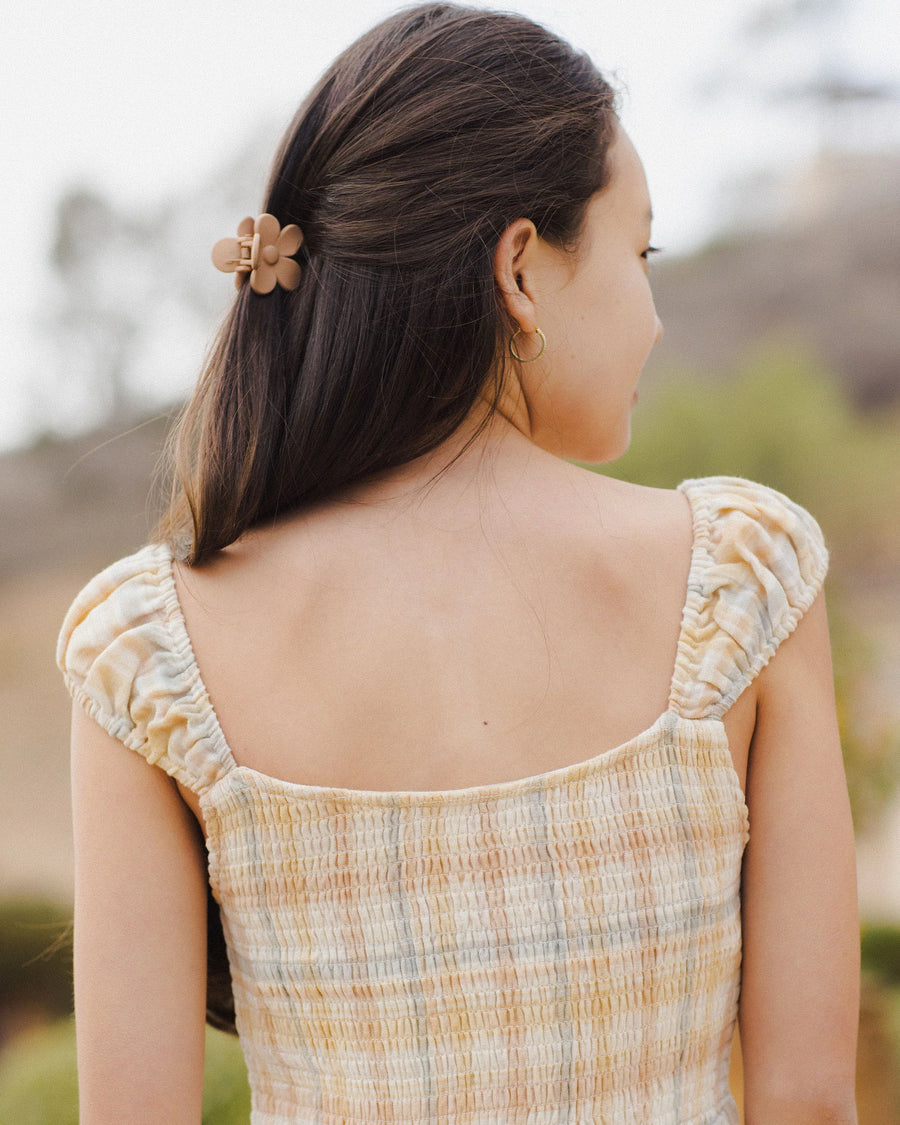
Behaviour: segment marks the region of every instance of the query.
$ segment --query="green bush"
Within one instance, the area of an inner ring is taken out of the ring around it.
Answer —
[[[745,476],[783,491],[816,514],[842,566],[852,564],[862,552],[889,563],[900,541],[895,514],[900,508],[900,417],[861,416],[844,396],[836,379],[808,351],[784,343],[768,342],[749,355],[736,371],[716,379],[682,373],[659,379],[644,396],[633,417],[633,441],[628,453],[602,472],[641,484],[671,488],[686,478],[721,474]]]
[[[238,1041],[234,1036],[220,1032],[208,1027],[206,1041],[206,1062],[204,1078],[203,1125],[245,1125],[249,1120],[251,1104],[245,1063]]]
[[[76,1057],[74,1022],[71,1017],[21,1035],[0,1056],[0,1125],[78,1125]],[[207,1028],[205,1076],[202,1125],[247,1125],[250,1113],[250,1095],[242,1053],[236,1038]]]
[[[73,1022],[67,1019],[20,1035],[0,1056],[0,1125],[78,1125],[76,1060]]]
[[[863,970],[876,977],[886,986],[893,988],[900,988],[900,926],[885,924],[868,924],[863,927],[861,934],[861,957]]]
[[[0,901],[0,1011],[8,1015],[20,1007],[48,1018],[55,1018],[69,1014],[73,1007],[72,976],[71,909],[39,899],[10,898]]]

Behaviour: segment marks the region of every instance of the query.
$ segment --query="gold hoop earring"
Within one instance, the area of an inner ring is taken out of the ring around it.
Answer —
[[[521,328],[517,329],[509,341],[509,350],[513,358],[520,363],[528,363],[533,362],[540,358],[543,354],[546,346],[546,339],[542,331],[536,325],[534,332],[540,337],[541,343],[540,351],[534,356],[529,359],[524,358],[519,355],[515,349],[514,344],[515,338],[524,331]]]

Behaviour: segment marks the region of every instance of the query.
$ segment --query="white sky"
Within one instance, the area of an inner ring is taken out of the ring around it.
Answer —
[[[0,182],[8,287],[0,314],[0,447],[22,436],[22,408],[30,381],[40,378],[40,350],[35,315],[50,280],[45,258],[53,235],[53,210],[60,193],[74,181],[96,187],[118,205],[138,209],[197,184],[230,159],[257,121],[288,120],[308,88],[333,57],[362,31],[400,5],[384,0],[159,0],[127,4],[111,0],[48,0],[4,6]],[[695,98],[696,85],[720,68],[746,74],[749,56],[735,34],[744,17],[764,0],[535,0],[477,6],[508,7],[543,22],[589,52],[600,67],[628,86],[623,119],[645,162],[656,217],[654,242],[674,251],[689,249],[711,233],[719,185],[741,171],[795,163],[810,154],[816,136],[804,112],[759,111],[740,90],[713,108]],[[900,7],[895,0],[846,0],[847,13],[833,25],[833,53],[847,65],[870,76],[898,79],[896,53],[900,37]],[[810,35],[763,57],[763,64],[808,72],[816,57]]]

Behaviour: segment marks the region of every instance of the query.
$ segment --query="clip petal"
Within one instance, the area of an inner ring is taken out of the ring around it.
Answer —
[[[249,272],[252,291],[262,295],[271,292],[277,283],[285,290],[295,290],[300,283],[301,272],[299,264],[292,257],[302,245],[303,237],[300,228],[294,224],[289,224],[282,229],[275,217],[267,213],[263,213],[255,218],[245,217],[238,226],[236,238],[222,238],[214,245],[211,256],[214,266],[222,272],[235,272],[235,286],[240,287]]]

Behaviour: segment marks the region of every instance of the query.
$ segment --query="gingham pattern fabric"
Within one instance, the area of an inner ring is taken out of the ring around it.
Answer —
[[[104,570],[76,599],[63,625],[57,656],[71,692],[107,731],[198,792],[207,824],[211,885],[221,907],[234,984],[238,1027],[252,1085],[252,1125],[395,1122],[737,1125],[738,1115],[727,1082],[740,979],[740,868],[749,832],[748,812],[729,752],[722,716],[810,607],[824,579],[828,558],[819,528],[808,512],[773,490],[736,477],[683,481],[693,515],[693,554],[668,709],[637,738],[582,763],[507,783],[444,791],[377,792],[285,783],[236,764],[220,729],[193,657],[175,591],[170,549],[154,544]]]

